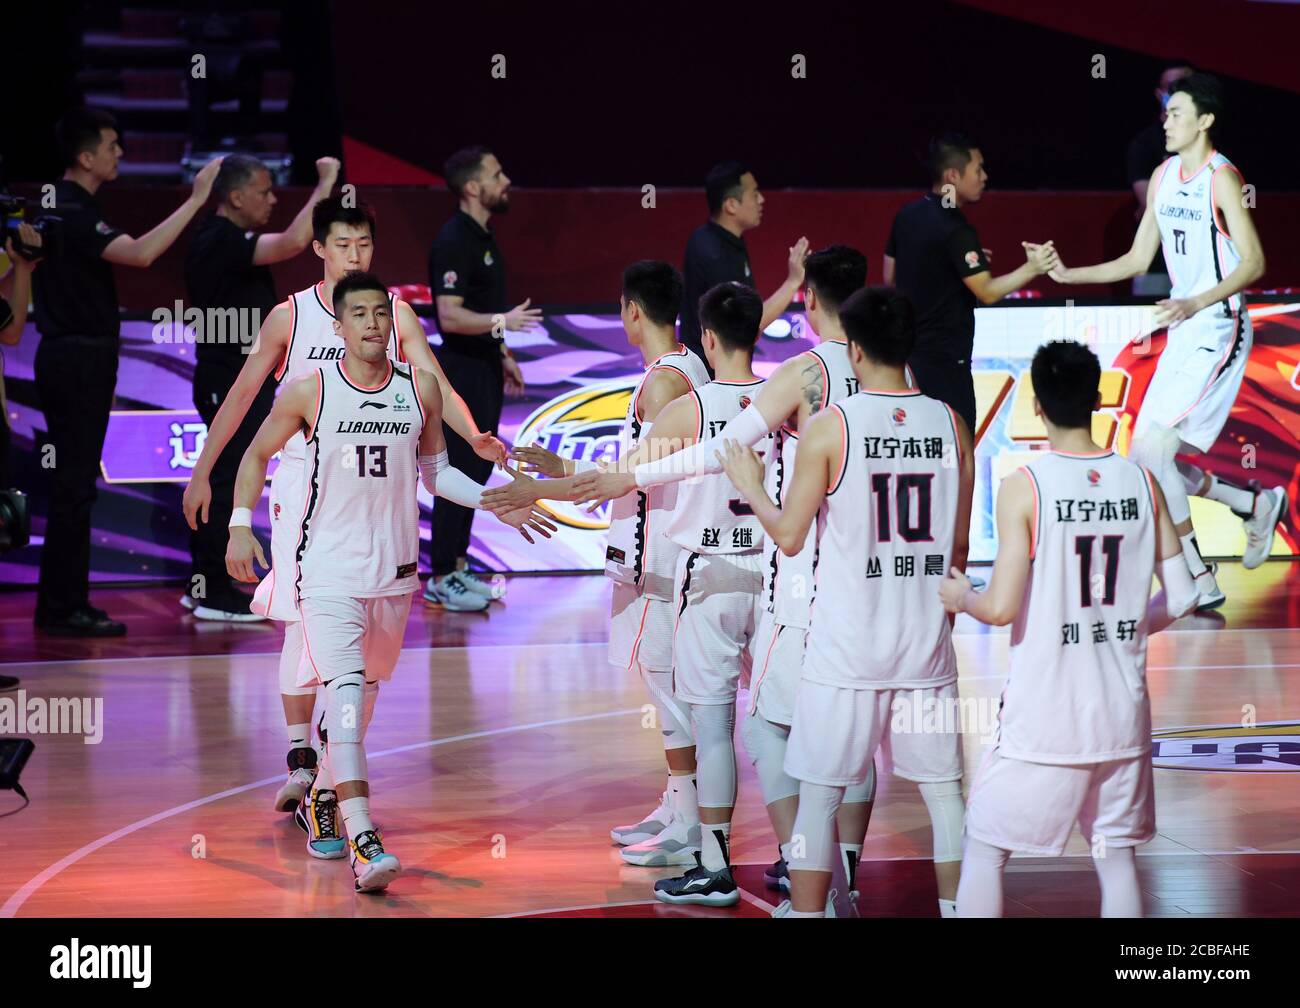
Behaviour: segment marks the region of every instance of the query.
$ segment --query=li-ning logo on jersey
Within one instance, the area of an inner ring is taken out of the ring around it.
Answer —
[[[336,433],[344,434],[388,434],[403,435],[409,433],[412,427],[411,422],[349,421],[339,420]]]
[[[380,409],[387,408],[387,404],[376,400],[365,400],[359,408],[365,408],[370,407]]]

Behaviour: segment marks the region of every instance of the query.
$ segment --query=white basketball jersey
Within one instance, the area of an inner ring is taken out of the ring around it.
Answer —
[[[1032,566],[1023,604],[1012,627],[1010,669],[1001,707],[999,744],[1002,755],[1031,762],[1074,764],[1101,762],[1144,755],[1150,748],[1150,709],[1145,677],[1147,634],[1146,613],[1156,561],[1156,515],[1150,477],[1144,469],[1113,452],[1079,455],[1051,452],[1024,467],[1035,487],[1037,519],[1031,548]]]
[[[274,374],[281,387],[293,380],[343,358],[345,351],[343,340],[334,330],[335,315],[322,299],[323,281],[310,288],[291,295],[289,299],[291,331],[284,358]],[[388,352],[390,359],[403,362],[397,316],[398,300],[390,294],[390,309],[393,325]],[[303,435],[297,432],[284,447],[282,457],[303,461],[306,453]]]
[[[779,625],[807,628],[812,595],[816,529],[810,527],[804,546],[795,557],[787,557],[769,539],[765,548],[765,603]],[[827,341],[800,356],[801,365],[813,370],[820,370],[824,407],[856,393],[860,387],[849,362],[847,343]],[[799,434],[784,424],[775,434],[773,448],[769,455],[765,483],[769,496],[780,507],[783,503],[783,494],[793,475]]]
[[[418,443],[424,423],[424,411],[409,365],[390,365],[387,379],[374,389],[361,388],[345,375],[341,360],[318,370],[317,417],[307,444],[306,488],[309,502],[299,529],[297,558],[297,597],[338,596],[362,598],[404,594],[417,590],[418,533],[417,466]]]
[[[612,580],[635,586],[643,596],[663,600],[672,600],[676,562],[680,548],[665,535],[671,514],[677,506],[679,484],[671,483],[626,495],[612,501],[605,570]],[[693,351],[681,345],[651,363],[632,392],[621,437],[620,458],[627,458],[637,447],[647,427],[639,416],[639,400],[645,383],[656,370],[667,367],[681,374],[692,391],[710,382],[707,367]]]
[[[763,549],[765,537],[762,526],[724,472],[693,477],[681,483],[667,532],[669,539],[685,549],[695,553],[718,554],[744,553]],[[762,381],[738,383],[714,380],[691,392],[697,409],[697,439],[706,440],[718,435],[756,397]],[[754,449],[765,454],[771,451],[772,435],[768,433]]]
[[[1240,262],[1240,256],[1215,209],[1213,199],[1213,178],[1220,169],[1237,170],[1223,154],[1214,151],[1203,166],[1183,181],[1180,157],[1174,155],[1163,164],[1157,179],[1154,204],[1164,257],[1170,275],[1172,298],[1193,297],[1215,286],[1233,271]],[[1222,302],[1206,307],[1200,314],[1227,316],[1243,310],[1245,296],[1240,292]]]
[[[951,565],[961,478],[961,449],[953,412],[947,405],[917,393],[866,390],[832,405],[843,425],[844,458],[818,515],[815,591],[802,676],[813,682],[858,689],[904,689],[936,687],[955,681],[957,670],[948,617],[938,596],[938,586]]]

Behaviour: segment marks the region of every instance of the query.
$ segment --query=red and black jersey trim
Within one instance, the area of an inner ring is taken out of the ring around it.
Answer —
[[[309,528],[319,496],[320,450],[319,421],[323,414],[323,405],[326,383],[321,380],[317,416],[317,422],[314,426],[309,444],[314,444],[311,474],[309,478],[309,487],[310,491],[307,505],[300,525],[297,548],[295,554],[295,597],[301,602],[301,564],[308,542]]]
[[[679,617],[683,614],[688,603],[687,598],[691,583],[693,566],[701,554],[695,552],[691,552],[685,566],[685,570],[680,598]]]
[[[779,510],[782,505],[782,496],[784,476],[784,465],[783,444],[785,432],[783,427],[776,434],[776,440],[774,445],[776,474],[775,485],[775,502]],[[777,548],[773,552],[771,561],[768,588],[768,608],[774,611],[775,603],[775,584],[777,577],[781,550]]]

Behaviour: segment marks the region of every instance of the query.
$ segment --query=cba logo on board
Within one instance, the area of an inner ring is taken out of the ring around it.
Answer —
[[[1300,772],[1300,722],[1268,722],[1245,728],[1239,724],[1166,729],[1152,732],[1152,761],[1155,768],[1213,771],[1237,771]]]
[[[565,458],[591,462],[616,460],[619,454],[620,438],[630,399],[640,376],[585,386],[565,393],[541,405],[526,418],[515,436],[515,443],[521,445],[535,443]],[[605,504],[588,515],[586,508],[569,502],[541,501],[538,506],[564,525],[575,529],[603,530],[609,527],[609,505]]]

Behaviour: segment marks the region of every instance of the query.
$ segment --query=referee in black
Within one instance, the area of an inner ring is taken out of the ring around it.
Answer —
[[[448,187],[458,199],[458,209],[437,235],[430,252],[428,267],[442,341],[437,357],[449,382],[464,399],[480,431],[496,433],[501,417],[504,393],[523,394],[523,376],[507,344],[507,333],[541,326],[541,309],[530,308],[530,299],[508,308],[504,260],[489,222],[492,216],[509,210],[511,184],[494,152],[478,145],[455,152],[445,164],[444,174]],[[482,611],[495,596],[492,587],[466,570],[474,511],[436,496],[431,521],[432,575],[424,594],[426,602],[457,611]],[[480,458],[460,436],[445,428],[449,463],[480,483],[488,481],[493,463]]]
[[[312,207],[330,194],[339,172],[340,162],[332,157],[317,160],[319,183],[285,232],[258,234],[266,226],[276,202],[270,172],[260,160],[245,154],[226,155],[213,185],[217,206],[200,224],[188,248],[184,267],[188,307],[202,309],[205,326],[196,336],[193,401],[205,424],[210,426],[238,376],[262,323],[278,302],[270,265],[301,253],[312,239]],[[264,619],[251,611],[249,596],[235,589],[227,572],[225,559],[234,485],[240,461],[273,404],[277,382],[269,375],[241,424],[212,467],[208,480],[211,492],[208,520],[191,533],[192,572],[189,586],[180,603],[201,619],[231,622],[254,622]]]
[[[931,192],[901,208],[893,222],[884,257],[884,281],[908,295],[916,310],[916,345],[908,364],[920,389],[926,395],[949,404],[964,420],[973,438],[976,434],[976,408],[971,366],[975,326],[975,304],[991,305],[1053,267],[1055,254],[1050,241],[1041,245],[1023,244],[1028,260],[1013,272],[996,278],[991,273],[988,253],[959,207],[979,201],[988,182],[981,151],[967,136],[953,133],[937,139],[930,144]]]
[[[760,225],[765,201],[753,172],[737,161],[717,165],[706,175],[705,190],[710,219],[691,234],[686,247],[683,263],[683,297],[680,332],[680,341],[704,360],[698,310],[699,299],[711,288],[721,283],[736,282],[755,288],[744,233]],[[760,333],[786,309],[803,283],[803,263],[808,247],[807,239],[801,237],[789,251],[788,273],[784,283],[764,302]]]
[[[34,621],[38,629],[56,636],[104,637],[124,635],[127,627],[89,604],[91,519],[102,452],[116,384],[120,337],[120,320],[113,265],[147,268],[172,245],[207,200],[221,161],[216,158],[197,173],[190,195],[171,215],[139,239],[126,234],[105,221],[95,196],[103,184],[116,178],[122,150],[115,120],[106,112],[80,107],[68,113],[57,125],[56,135],[66,168],[62,179],[55,184],[53,214],[62,219],[44,262],[33,278],[36,329],[42,334],[35,361],[36,387],[52,449],[51,488]]]

